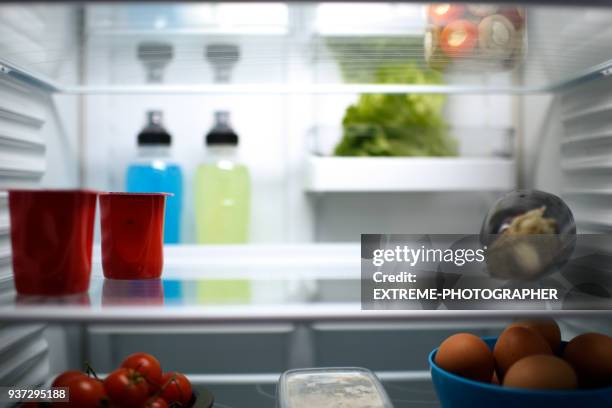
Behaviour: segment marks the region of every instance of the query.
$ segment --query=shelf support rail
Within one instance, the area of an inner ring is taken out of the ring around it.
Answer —
[[[40,75],[28,71],[2,59],[0,59],[0,78],[5,78],[11,81],[17,82],[48,93],[63,93],[63,88],[52,80]]]

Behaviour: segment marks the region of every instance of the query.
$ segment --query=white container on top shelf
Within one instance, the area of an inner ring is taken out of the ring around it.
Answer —
[[[386,192],[461,191],[506,191],[516,188],[516,164],[513,158],[513,129],[485,128],[452,128],[450,134],[457,140],[458,156],[448,157],[361,157],[333,156],[334,149],[342,132],[340,128],[320,127],[313,130],[311,135],[313,153],[307,160],[305,174],[305,191],[321,193],[330,192]]]

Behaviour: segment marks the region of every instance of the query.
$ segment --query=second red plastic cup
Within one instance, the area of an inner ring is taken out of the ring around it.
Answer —
[[[110,279],[155,279],[161,276],[163,265],[163,233],[165,202],[167,194],[159,193],[101,193],[100,198],[102,245],[102,260],[104,276]]]

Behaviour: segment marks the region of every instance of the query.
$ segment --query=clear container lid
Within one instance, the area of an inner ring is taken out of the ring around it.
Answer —
[[[316,368],[314,369],[299,369],[286,371],[280,378],[278,397],[278,408],[390,408],[393,407],[383,387],[375,375],[371,371],[361,368]]]

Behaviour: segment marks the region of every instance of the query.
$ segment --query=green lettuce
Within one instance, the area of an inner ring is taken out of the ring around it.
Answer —
[[[335,148],[335,155],[342,156],[452,156],[457,155],[457,141],[449,135],[448,126],[442,115],[442,110],[446,100],[445,95],[435,94],[365,94],[360,96],[356,103],[348,107],[343,119],[343,137]],[[434,71],[418,69],[415,64],[386,65],[377,69],[374,82],[384,84],[442,84],[442,76]]]

